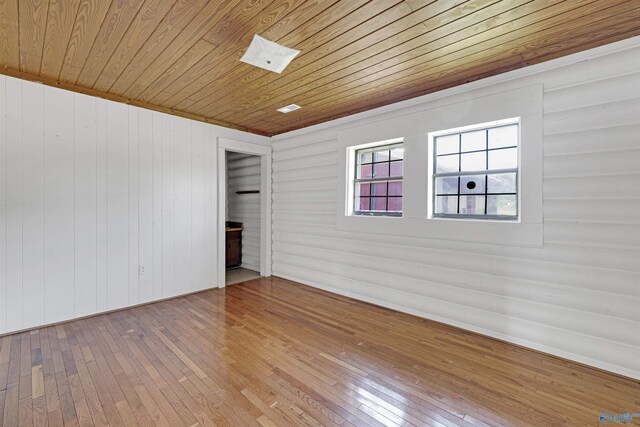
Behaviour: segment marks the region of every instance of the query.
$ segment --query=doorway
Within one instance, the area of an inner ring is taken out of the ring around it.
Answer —
[[[257,144],[223,138],[218,138],[218,166],[217,170],[218,180],[218,214],[217,281],[219,287],[259,277],[271,276],[271,152],[270,147]],[[234,269],[227,269],[228,265]]]
[[[260,277],[260,220],[261,214],[260,210],[261,156],[231,151],[226,151],[226,163],[227,175],[225,248],[226,276],[226,285],[242,282]]]

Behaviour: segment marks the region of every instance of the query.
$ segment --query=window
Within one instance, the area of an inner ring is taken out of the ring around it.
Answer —
[[[385,110],[341,128],[337,133],[337,159],[335,170],[337,183],[336,228],[339,232],[367,234],[522,247],[542,247],[544,233],[542,188],[543,184],[543,84],[536,84],[506,90],[500,85],[459,93],[456,89],[450,96],[444,92],[417,104],[388,115]],[[362,212],[356,202],[357,152],[401,143],[404,149],[402,181],[402,213],[393,214]],[[436,193],[436,179],[447,172],[436,171],[436,138],[441,142],[450,135],[455,135],[447,153],[440,151],[444,163],[439,163],[440,167],[447,166],[445,154],[449,154],[450,177],[448,189],[439,179],[440,191]],[[469,147],[471,135],[465,135],[477,131],[489,132],[492,137],[502,126],[511,131],[512,142],[505,142],[502,138],[488,139],[485,132],[484,146]],[[459,178],[473,176],[473,170],[460,169],[474,166],[472,152],[484,154],[485,161],[477,174],[484,177],[467,187],[468,181],[458,182]],[[464,212],[471,210],[468,202],[479,204],[483,208],[478,216]],[[435,210],[436,194],[451,204],[446,211],[443,203]],[[494,156],[500,150],[507,154],[516,152],[516,160]],[[498,168],[506,169],[501,177]],[[464,200],[459,205],[458,196]],[[509,165],[500,166],[500,161]],[[458,214],[458,206],[463,208]]]
[[[507,121],[470,127],[463,130],[438,132],[433,139],[433,217],[441,217],[495,219],[514,220],[518,218],[518,150],[519,128],[518,120],[511,119]]]
[[[402,143],[359,149],[355,151],[355,156],[354,201],[354,215],[402,216],[403,172],[404,150]]]

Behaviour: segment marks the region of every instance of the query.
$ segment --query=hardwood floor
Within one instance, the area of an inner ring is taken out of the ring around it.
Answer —
[[[600,411],[613,413],[640,412],[640,382],[628,379],[447,326],[356,301],[277,278],[266,278],[233,286],[0,338],[0,425],[149,425],[186,426],[230,425],[234,426],[339,425],[469,426],[474,425],[597,425]]]

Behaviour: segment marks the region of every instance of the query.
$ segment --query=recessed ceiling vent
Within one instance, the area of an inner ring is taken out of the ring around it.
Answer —
[[[288,113],[297,110],[301,108],[303,108],[296,104],[292,104],[278,109],[276,110],[283,113]]]
[[[240,61],[277,73],[281,73],[300,52],[299,50],[292,49],[273,42],[255,34],[249,47],[240,60]]]

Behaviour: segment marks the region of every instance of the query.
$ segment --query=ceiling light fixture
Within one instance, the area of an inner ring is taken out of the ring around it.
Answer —
[[[303,108],[296,104],[291,104],[289,105],[278,109],[276,110],[282,113],[287,113]]]
[[[281,73],[288,65],[301,51],[292,49],[273,42],[255,34],[249,47],[240,60],[241,61],[255,66],[261,68],[278,73]]]

